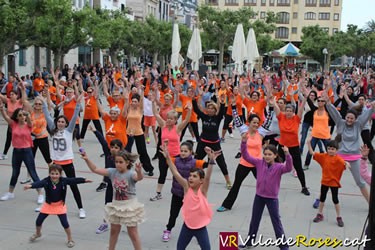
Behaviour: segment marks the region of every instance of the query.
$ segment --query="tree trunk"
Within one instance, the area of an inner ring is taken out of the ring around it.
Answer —
[[[158,62],[158,58],[159,54],[160,53],[156,52],[153,54],[153,64],[156,64]]]
[[[53,51],[54,58],[53,59],[53,64],[55,69],[58,65],[59,66],[61,67],[60,63],[61,61],[61,53],[58,51]]]
[[[60,69],[63,69],[64,65],[64,60],[65,54],[63,53],[61,53],[59,60],[60,65]]]
[[[3,67],[4,63],[4,58],[5,56],[2,52],[1,50],[0,55],[0,72],[2,67]]]
[[[218,71],[220,75],[223,68],[223,64],[224,48],[225,44],[222,42],[220,42],[219,47],[220,54],[219,55],[219,60]]]
[[[164,58],[166,58],[164,54],[161,58],[160,67],[161,72],[162,72],[166,69],[165,65],[166,67],[166,59]]]
[[[110,50],[111,62],[112,64],[116,66],[118,65],[117,52],[118,51],[114,51]]]

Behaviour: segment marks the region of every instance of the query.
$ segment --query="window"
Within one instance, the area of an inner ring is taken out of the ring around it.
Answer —
[[[293,19],[297,19],[298,17],[298,12],[293,12]]]
[[[316,13],[312,12],[307,12],[306,14],[305,12],[305,16],[304,19],[307,20],[315,20],[316,18]]]
[[[281,12],[277,13],[277,19],[276,23],[283,24],[287,24],[289,23],[290,15],[289,13],[285,12]]]
[[[321,28],[324,32],[329,33],[329,28],[327,27],[323,27]]]
[[[340,5],[340,1],[338,0],[334,0],[334,2],[335,6],[339,6]]]
[[[331,0],[319,0],[320,7],[321,6],[330,7],[331,3]]]
[[[297,27],[292,27],[292,34],[297,34]]]
[[[332,33],[334,34],[338,32],[338,29],[337,28],[333,28]]]
[[[257,0],[244,0],[244,5],[247,5],[256,6],[257,2]]]
[[[266,6],[266,0],[261,0],[261,6]]]
[[[317,0],[306,0],[305,2],[305,6],[316,6],[317,4]]]
[[[339,15],[340,14],[336,13],[334,15],[334,21],[339,21]]]
[[[225,0],[225,5],[238,5],[238,0]]]
[[[290,6],[290,0],[277,0],[277,5],[280,6]]]
[[[298,0],[294,0],[294,4],[298,4]]]
[[[287,39],[289,36],[289,29],[286,27],[278,27],[276,31],[275,39],[276,38]]]
[[[270,6],[274,6],[275,2],[275,0],[270,0]]]
[[[266,12],[262,11],[261,13],[260,11],[260,19],[265,19],[266,15]]]
[[[206,4],[211,5],[218,5],[218,0],[206,0],[206,2],[205,0]]]
[[[21,49],[20,51],[19,49],[19,66],[26,66],[26,51],[25,49]]]
[[[330,13],[319,13],[319,20],[330,20]]]

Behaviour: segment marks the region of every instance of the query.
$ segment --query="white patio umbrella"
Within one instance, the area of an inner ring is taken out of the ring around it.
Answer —
[[[254,67],[256,59],[260,56],[259,53],[257,45],[255,33],[253,28],[250,28],[248,34],[246,42],[247,54],[248,52],[247,64],[251,66],[248,68],[252,71]]]
[[[172,50],[171,61],[170,63],[174,69],[175,66],[180,67],[184,60],[182,56],[180,55],[181,43],[179,33],[179,28],[177,23],[175,23],[173,27],[172,44]]]
[[[192,69],[195,70],[199,70],[199,60],[202,56],[202,47],[200,34],[199,29],[195,27],[192,34],[191,40],[190,40],[187,52],[187,57],[191,59],[192,61]]]
[[[235,35],[233,45],[232,54],[232,58],[235,62],[236,66],[236,68],[240,74],[243,72],[243,61],[247,59],[247,52],[244,34],[243,28],[243,24],[238,24]]]

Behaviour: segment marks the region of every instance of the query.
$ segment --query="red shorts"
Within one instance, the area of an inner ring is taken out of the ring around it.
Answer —
[[[144,116],[144,126],[149,127],[156,126],[156,118],[153,116]]]

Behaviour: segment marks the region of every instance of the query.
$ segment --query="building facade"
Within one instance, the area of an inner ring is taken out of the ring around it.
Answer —
[[[341,26],[342,4],[342,0],[200,0],[200,4],[205,4],[222,9],[226,9],[235,10],[247,6],[252,8],[256,13],[256,19],[264,19],[269,11],[274,12],[278,18],[277,25],[276,23],[277,28],[273,37],[284,41],[301,42],[302,30],[303,26],[318,25],[330,34],[332,34],[339,31]]]
[[[145,18],[151,15],[158,19],[159,19],[159,0],[127,0],[127,6],[134,14],[135,20],[145,20]]]

